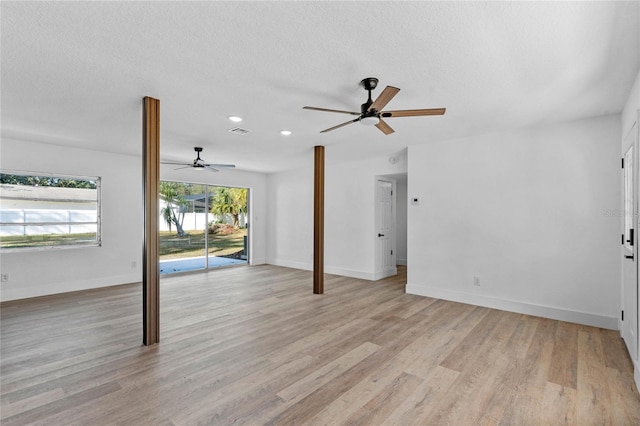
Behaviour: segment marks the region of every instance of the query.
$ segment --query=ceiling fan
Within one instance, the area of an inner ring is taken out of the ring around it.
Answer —
[[[355,112],[306,106],[302,108],[306,109],[329,112],[334,112],[359,116],[357,118],[321,131],[322,134],[359,121],[363,125],[374,125],[387,135],[395,131],[381,118],[442,115],[446,112],[446,108],[381,111],[393,98],[398,93],[400,89],[392,86],[387,86],[373,102],[370,92],[377,87],[378,79],[370,77],[362,80],[360,84],[364,89],[368,91],[368,99],[365,103],[361,105],[361,112]]]
[[[192,163],[174,162],[161,162],[161,164],[176,165],[182,166],[173,170],[177,170],[187,168],[192,168],[195,170],[208,170],[214,172],[218,172],[220,168],[235,168],[235,164],[214,164],[206,163],[200,158],[200,154],[204,149],[201,147],[194,147],[195,152],[197,153],[197,157]]]

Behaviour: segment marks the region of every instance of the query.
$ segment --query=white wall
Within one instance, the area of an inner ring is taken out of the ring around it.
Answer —
[[[230,186],[250,188],[249,209],[249,221],[250,236],[249,241],[250,261],[251,265],[265,264],[266,260],[267,220],[267,191],[266,186],[267,174],[231,169],[221,169],[218,173],[189,169],[174,170],[172,166],[161,165],[160,180],[165,180],[225,186]]]
[[[309,161],[303,168],[284,172],[269,174],[267,178],[267,197],[269,201],[267,215],[267,239],[268,243],[267,254],[267,263],[301,269],[311,269],[313,261],[313,162]]]
[[[620,306],[619,296],[620,268],[619,252],[620,238],[619,217],[605,214],[620,206],[620,116],[609,116],[555,125],[427,144],[409,147],[408,173],[408,198],[420,197],[421,205],[408,207],[408,280],[406,292],[615,329]],[[473,285],[473,276],[480,276],[480,287]]]
[[[0,284],[0,300],[10,300],[111,285],[141,281],[142,231],[142,207],[141,158],[7,139],[3,138],[1,168],[6,169],[69,175],[101,176],[102,212],[102,246],[7,253],[3,251],[1,260],[2,274],[9,274],[9,281]]]
[[[102,246],[7,253],[3,251],[1,262],[2,274],[9,274],[9,281],[0,284],[0,300],[4,301],[141,281],[142,277],[141,269],[143,236],[142,185],[141,157],[127,156],[2,138],[1,168],[6,169],[69,175],[101,176]],[[176,171],[161,169],[161,179],[244,187],[250,188],[251,218],[252,222],[250,245],[252,264],[263,264],[266,258],[266,175],[235,170],[201,174],[192,170]]]
[[[388,156],[359,161],[333,164],[331,147],[326,147],[327,164],[325,170],[325,273],[368,279],[375,279],[375,176],[406,172],[406,153],[394,153],[400,160],[395,164],[390,164]],[[283,266],[311,270],[313,265],[313,152],[309,152],[308,162],[299,169],[269,175],[267,180],[269,205],[268,216],[268,263]]]

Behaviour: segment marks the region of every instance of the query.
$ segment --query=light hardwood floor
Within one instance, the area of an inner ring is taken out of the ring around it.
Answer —
[[[311,272],[257,265],[163,279],[161,285],[161,343],[153,347],[141,346],[141,285],[128,285],[8,303],[1,305],[1,424],[83,425],[298,424],[323,425],[496,424],[519,425],[573,424],[577,425],[640,424],[640,400],[632,380],[632,365],[617,332],[434,299],[404,294],[405,273],[378,283],[327,275],[324,295],[312,295]]]

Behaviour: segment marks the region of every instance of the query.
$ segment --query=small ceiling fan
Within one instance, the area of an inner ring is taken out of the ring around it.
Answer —
[[[359,121],[363,125],[374,125],[380,130],[387,135],[395,131],[381,118],[442,115],[446,112],[446,108],[381,111],[393,98],[398,93],[400,89],[392,86],[387,86],[373,102],[371,95],[371,91],[377,87],[378,79],[370,77],[362,80],[360,84],[364,89],[368,91],[368,99],[365,103],[361,105],[361,112],[355,112],[306,106],[302,108],[306,109],[355,115],[358,116],[357,118],[321,131],[322,134]]]
[[[197,153],[197,157],[192,163],[176,162],[161,162],[161,164],[173,165],[177,165],[182,166],[173,170],[177,170],[187,168],[192,168],[195,170],[208,170],[214,172],[218,172],[220,168],[235,168],[235,164],[214,164],[206,163],[200,158],[200,154],[204,149],[201,147],[194,147],[195,152]]]

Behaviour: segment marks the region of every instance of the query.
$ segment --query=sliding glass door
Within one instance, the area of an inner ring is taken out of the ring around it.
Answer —
[[[244,264],[248,264],[248,225],[247,220],[249,207],[248,198],[249,190],[245,188],[225,187],[177,182],[161,181],[160,188],[160,273],[165,274]]]
[[[242,264],[248,262],[248,201],[249,190],[245,188],[223,187],[209,187],[209,202],[210,222],[208,236],[209,267],[224,266],[231,264]]]

